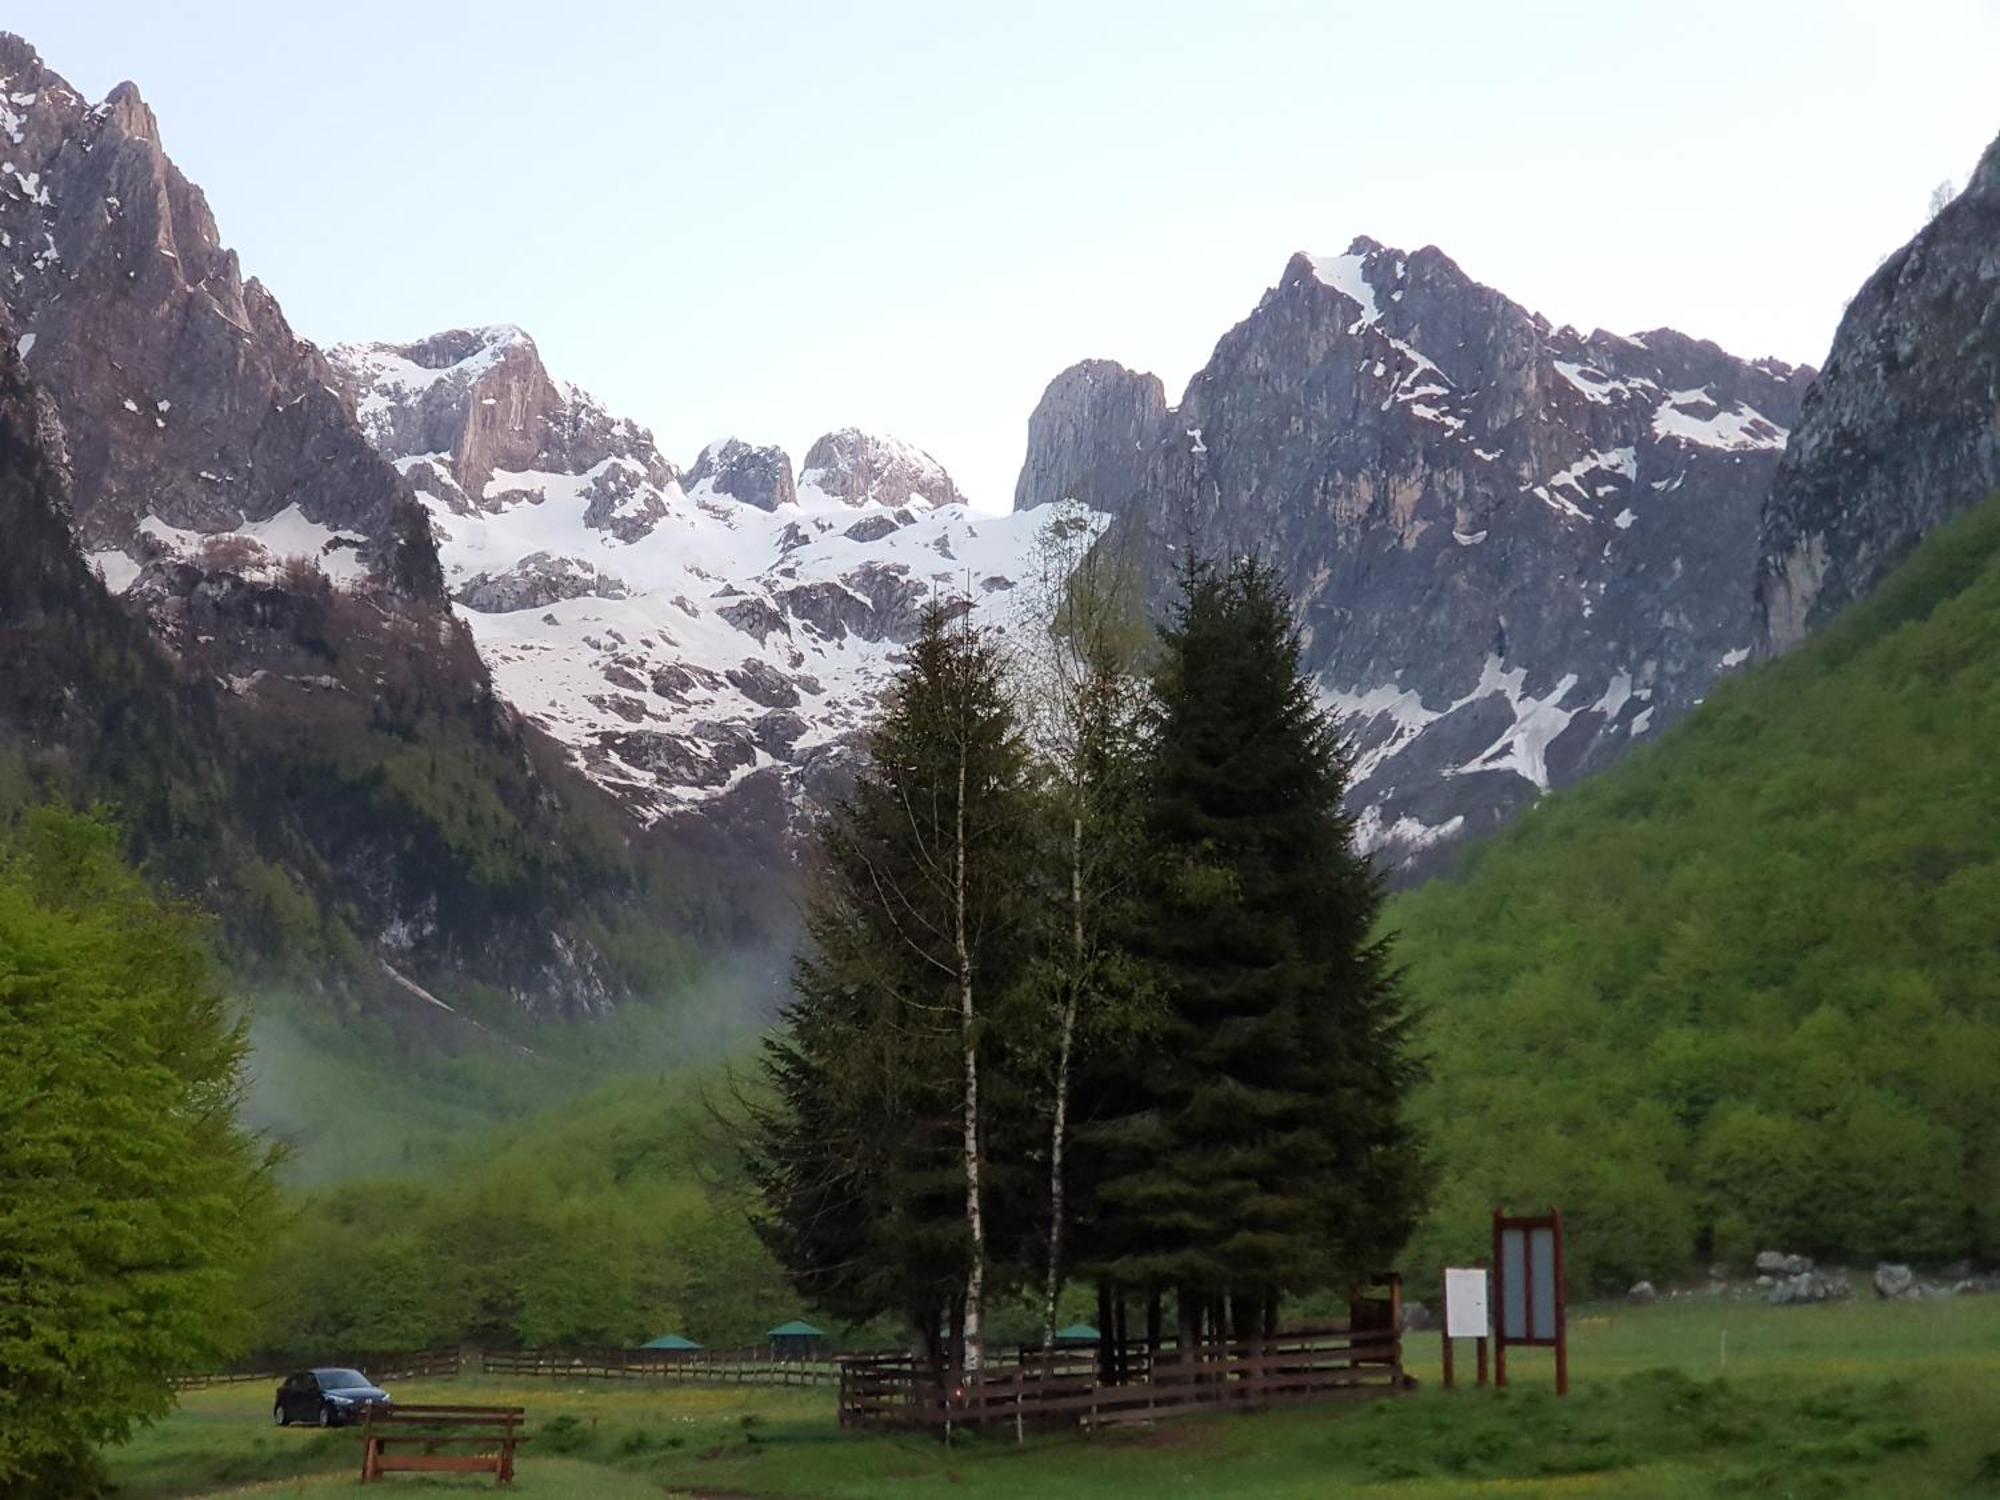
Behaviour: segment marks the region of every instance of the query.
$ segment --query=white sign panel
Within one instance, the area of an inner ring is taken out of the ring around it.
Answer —
[[[1446,1268],[1444,1275],[1446,1333],[1451,1338],[1484,1338],[1490,1334],[1487,1270],[1475,1268],[1468,1269]]]

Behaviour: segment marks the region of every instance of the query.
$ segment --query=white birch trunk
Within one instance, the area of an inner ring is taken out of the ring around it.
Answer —
[[[1072,909],[1072,965],[1060,1023],[1057,1076],[1051,1136],[1050,1197],[1050,1225],[1043,1307],[1043,1348],[1046,1353],[1054,1347],[1065,1221],[1065,1160],[1067,1115],[1075,1031],[1077,1023],[1086,937],[1084,924],[1082,883],[1083,821],[1080,809],[1072,814],[1070,889]]]
[[[972,1260],[967,1276],[963,1324],[963,1359],[966,1376],[976,1379],[983,1361],[982,1320],[983,1315],[984,1233],[981,1195],[981,1158],[979,1134],[979,1085],[972,969],[967,927],[967,855],[965,837],[965,804],[969,747],[962,727],[959,748],[955,841],[954,900],[955,942],[960,1000],[963,1065],[963,1148],[966,1184],[966,1220],[972,1244]]]

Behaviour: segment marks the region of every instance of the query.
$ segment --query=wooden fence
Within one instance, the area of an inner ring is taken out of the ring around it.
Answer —
[[[232,1372],[174,1377],[172,1388],[183,1391],[248,1383],[276,1384],[299,1369],[336,1367],[357,1369],[376,1381],[450,1377],[461,1373],[464,1361],[462,1351],[455,1347],[423,1350],[351,1355],[334,1358],[305,1359],[251,1372]]]
[[[486,1374],[524,1377],[679,1380],[692,1383],[797,1386],[833,1385],[840,1380],[840,1367],[831,1357],[813,1358],[776,1354],[767,1346],[730,1350],[679,1351],[605,1348],[487,1351],[482,1358]]]
[[[949,1427],[1081,1425],[1088,1428],[1201,1409],[1249,1410],[1290,1402],[1385,1395],[1406,1388],[1399,1333],[1393,1329],[1297,1331],[1245,1342],[1196,1345],[1185,1357],[1171,1340],[1152,1353],[1143,1343],[1125,1349],[1126,1382],[1111,1385],[1100,1380],[1095,1350],[1025,1353],[1010,1362],[987,1366],[978,1378],[950,1391],[940,1387],[933,1372],[906,1354],[853,1355],[840,1358],[839,1414],[842,1427],[944,1429]]]

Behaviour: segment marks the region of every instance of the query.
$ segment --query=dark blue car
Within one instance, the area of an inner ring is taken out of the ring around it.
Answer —
[[[391,1396],[354,1369],[327,1367],[298,1372],[288,1377],[277,1389],[272,1412],[274,1424],[285,1427],[297,1421],[330,1427],[360,1420],[368,1405],[391,1405]]]

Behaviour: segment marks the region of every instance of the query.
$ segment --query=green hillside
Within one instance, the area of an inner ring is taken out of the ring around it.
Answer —
[[[1773,1247],[1862,1264],[1881,1256],[1941,1261],[2000,1250],[2000,875],[2000,496],[1932,537],[1876,595],[1790,656],[1728,683],[1685,722],[1596,781],[1551,798],[1474,855],[1459,875],[1402,897],[1390,911],[1435,1066],[1422,1112],[1444,1175],[1430,1225],[1404,1260],[1413,1273],[1480,1250],[1491,1204],[1558,1202],[1568,1213],[1578,1281],[1607,1288]]]

